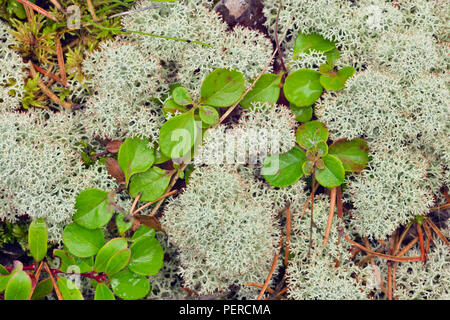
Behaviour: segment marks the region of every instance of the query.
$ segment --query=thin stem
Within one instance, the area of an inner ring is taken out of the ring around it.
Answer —
[[[281,235],[278,250],[274,257],[272,265],[269,273],[261,290],[257,298],[257,300],[260,300],[267,289],[271,278],[275,270],[279,255],[281,248],[282,241],[283,237],[283,233],[281,233]]]
[[[27,0],[17,0],[17,1],[30,8],[34,10],[39,13],[40,13],[53,20],[57,22],[59,22],[55,17],[45,10],[31,2]]]
[[[446,238],[440,231],[438,227],[430,220],[432,219],[427,218],[423,220],[423,221],[429,225],[446,245],[449,246],[450,244],[448,240]]]
[[[285,256],[284,261],[285,267],[287,270],[289,256],[290,250],[291,229],[291,217],[290,208],[288,207],[286,211],[286,239]]]
[[[251,286],[256,287],[262,289],[264,286],[264,284],[254,283],[245,283],[244,286]],[[274,293],[274,290],[270,288],[266,288],[266,291],[272,294]]]
[[[135,211],[131,214],[134,215],[148,207],[153,204],[168,197],[177,193],[179,191],[177,190],[173,190],[171,191],[166,193],[157,199],[151,202],[147,203],[144,205],[140,207]]]
[[[51,279],[53,286],[55,290],[55,292],[58,298],[58,300],[63,300],[63,298],[56,282],[53,276],[52,270],[50,268],[46,262],[44,264],[45,268],[49,275]]]
[[[426,260],[425,253],[424,242],[422,229],[419,223],[416,223],[416,227],[418,235],[420,248],[421,255],[421,259],[424,263]]]
[[[97,22],[98,20],[97,16],[96,16],[94,7],[91,1],[92,0],[87,0],[88,8],[89,11],[92,17],[93,21]]]
[[[310,238],[308,252],[308,259],[310,256],[312,245],[312,241],[313,223],[313,217],[314,203],[314,199],[315,181],[315,168],[313,168],[312,179],[312,184],[311,203],[311,210],[310,229]]]
[[[322,246],[325,246],[328,240],[330,231],[332,226],[332,222],[334,215],[336,199],[336,187],[335,187],[331,189],[330,198],[330,206],[328,219],[326,228],[325,233],[324,240]]]
[[[67,89],[67,80],[65,66],[62,47],[60,39],[57,35],[57,37],[55,37],[56,50],[58,62],[58,64],[60,68],[60,74],[63,86],[64,85]]]
[[[275,24],[275,28],[274,33],[275,31],[275,39],[277,51],[279,54],[281,65],[285,73],[286,72],[288,71],[284,63],[284,61],[280,46],[280,43],[278,37],[278,26],[280,13],[283,7],[282,0],[279,0],[280,5],[279,6],[279,10],[278,10]]]

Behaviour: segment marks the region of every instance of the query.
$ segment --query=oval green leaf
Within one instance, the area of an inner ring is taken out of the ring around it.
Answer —
[[[148,147],[149,142],[147,139],[131,138],[127,138],[120,148],[118,154],[118,160],[119,166],[124,173],[125,177],[126,186],[128,186],[129,180],[132,175],[137,173],[144,172],[149,169],[155,160],[155,156],[154,149]]]
[[[302,53],[308,53],[312,50],[323,52],[327,52],[333,50],[335,46],[334,42],[326,39],[322,36],[318,34],[303,34],[301,33],[297,36],[294,47],[293,54],[294,59],[297,59],[298,55]]]
[[[145,275],[152,275],[156,274],[160,270],[163,265],[164,252],[162,247],[159,243],[157,239],[153,237],[140,237],[130,246],[131,252],[131,258],[129,264],[129,269],[134,272],[138,274]]]
[[[98,283],[95,289],[94,301],[95,300],[115,300],[115,297],[113,293],[108,287],[108,286],[103,283]]]
[[[31,222],[28,232],[28,239],[29,249],[31,254],[36,262],[40,261],[46,256],[47,252],[47,227],[44,219],[40,218]]]
[[[227,107],[233,105],[241,96],[245,89],[245,80],[243,75],[239,71],[224,69],[216,69],[209,74],[204,80],[201,87],[201,98],[200,103],[216,107]]]
[[[324,164],[324,168],[322,169],[317,168],[315,174],[316,180],[323,186],[331,189],[332,188],[339,186],[344,182],[345,176],[345,171],[341,161],[336,157],[329,154],[322,158]]]
[[[53,283],[50,278],[46,278],[38,283],[33,291],[31,298],[31,300],[40,300],[44,298],[48,295],[52,293],[53,289]]]
[[[129,269],[125,269],[110,278],[110,283],[113,290],[116,295],[122,299],[129,300],[135,300],[140,299],[144,297],[148,294],[150,290],[150,286],[149,282],[146,277],[135,273],[130,271]]]
[[[298,181],[303,174],[302,169],[303,163],[307,160],[305,152],[298,147],[294,147],[288,153],[271,155],[267,156],[262,167],[262,173],[266,181],[271,185],[277,187],[283,187],[291,185]]]
[[[75,284],[71,281],[65,278],[61,277],[60,276],[57,280],[57,285],[61,294],[63,298],[63,300],[84,300],[84,299],[81,293]]]
[[[301,69],[291,73],[286,79],[284,84],[283,91],[287,100],[297,106],[302,107],[309,106],[313,104],[321,95],[323,91],[323,87],[320,83],[320,73],[314,70],[306,69]]]
[[[331,67],[335,67],[334,66],[336,62],[339,58],[340,57],[340,53],[338,49],[334,49],[325,53],[326,58],[327,60],[327,64],[331,66]]]
[[[8,282],[6,286],[4,298],[6,300],[28,300],[31,294],[32,284],[31,279],[25,271],[19,271],[12,275]]]
[[[311,106],[304,107],[300,107],[293,105],[295,104],[290,104],[290,108],[293,113],[295,114],[296,118],[296,120],[303,123],[306,122],[310,121],[312,119],[313,109]]]
[[[119,251],[114,254],[109,260],[107,264],[105,269],[105,273],[108,275],[112,275],[117,273],[127,266],[126,265],[130,262],[131,253],[130,249],[126,248]]]
[[[240,103],[241,106],[247,109],[251,107],[251,102],[262,102],[275,103],[278,101],[281,89],[280,85],[282,76],[281,74],[274,74],[268,73],[261,76],[255,84],[253,88],[247,93]]]
[[[304,148],[308,150],[313,149],[319,141],[326,142],[328,138],[329,132],[325,125],[319,121],[315,120],[303,124],[297,128],[296,135],[296,140],[299,145]]]
[[[168,113],[173,114],[179,112],[183,113],[187,111],[187,110],[185,107],[178,104],[172,99],[171,99],[164,101],[164,105],[162,109],[163,116],[167,118]]]
[[[128,231],[131,228],[133,224],[131,220],[130,220],[127,222],[124,221],[125,215],[121,213],[118,213],[116,217],[116,226],[120,236],[123,236],[127,230]]]
[[[141,224],[139,228],[135,231],[131,239],[133,241],[135,241],[141,238],[142,237],[155,237],[155,230],[145,225]]]
[[[331,72],[328,74],[322,74],[320,77],[320,84],[327,90],[331,90],[335,91],[340,90],[344,88],[347,80],[353,76],[356,70],[352,67],[345,67],[336,72]]]
[[[193,113],[188,112],[183,114],[175,116],[164,123],[160,130],[159,144],[162,153],[172,159],[180,158],[189,152],[190,152],[196,140],[199,130],[198,126],[196,125]]]
[[[111,218],[113,214],[113,206],[109,202],[109,193],[101,190],[92,188],[84,190],[77,196],[75,206],[76,212],[73,217],[74,222],[88,229],[96,229],[105,226]]]
[[[128,247],[126,239],[122,238],[114,238],[107,242],[98,252],[96,256],[94,266],[94,270],[98,272],[105,272],[106,267],[108,262],[112,256],[121,250],[125,249]]]
[[[199,114],[200,118],[205,124],[212,125],[217,124],[219,121],[219,114],[217,110],[213,107],[212,106],[202,105],[199,110]]]
[[[351,140],[342,139],[335,142],[329,147],[329,153],[337,157],[342,163],[344,167],[345,171],[350,171],[354,172],[361,171],[367,166],[368,160],[368,154],[369,150],[367,144],[362,138],[356,138]]]
[[[155,200],[162,196],[166,190],[170,182],[171,176],[167,171],[162,169],[158,167],[153,167],[143,173],[138,174],[132,177],[130,184],[129,192],[132,197],[136,199],[137,194],[141,193],[140,201],[146,202],[150,202]]]
[[[179,86],[174,89],[172,93],[173,101],[174,99],[175,103],[182,106],[186,106],[192,104],[192,99],[187,89],[181,86]]]
[[[96,254],[100,248],[104,245],[104,235],[102,229],[88,229],[81,226],[75,223],[71,223],[64,228],[63,235],[63,243],[73,255],[83,258],[86,257],[90,257]]]

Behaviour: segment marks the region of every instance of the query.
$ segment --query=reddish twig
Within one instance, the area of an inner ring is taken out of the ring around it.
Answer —
[[[428,224],[439,237],[448,247],[450,244],[448,240],[446,238],[440,231],[438,227],[430,220],[432,219],[427,218],[423,220],[423,221]]]
[[[63,85],[64,85],[63,81],[57,76],[54,74],[40,67],[35,64],[33,64],[33,65],[37,72],[38,72],[62,84]]]
[[[416,227],[418,235],[420,248],[421,256],[421,261],[425,262],[426,258],[425,255],[425,251],[423,235],[422,229],[419,223],[416,223]]]
[[[179,191],[177,190],[176,189],[166,193],[157,199],[151,202],[147,203],[144,205],[140,207],[135,211],[131,214],[134,215],[143,210],[151,205],[168,197],[177,193]]]
[[[98,22],[98,19],[95,13],[95,10],[93,5],[91,1],[92,0],[87,0],[88,8],[89,11],[91,15],[94,22]]]
[[[44,264],[45,268],[47,271],[51,279],[53,286],[55,290],[55,292],[58,298],[58,300],[63,300],[63,298],[55,280],[53,276],[52,270],[50,268],[46,262]]]
[[[286,239],[285,256],[284,260],[285,268],[287,268],[288,264],[289,255],[290,249],[290,242],[291,236],[290,238],[291,228],[291,215],[289,206],[286,210]]]
[[[55,17],[45,10],[33,3],[27,0],[16,0],[19,2],[37,12],[40,13],[53,20],[56,22],[60,22]]]
[[[283,233],[281,233],[281,235],[277,253],[275,254],[271,268],[263,286],[257,298],[257,300],[260,300],[267,289],[271,278],[275,270],[279,255],[283,238]]]
[[[255,283],[245,283],[244,286],[253,286],[261,289],[265,286],[263,284]],[[266,288],[266,291],[272,294],[274,293],[274,290],[270,288]]]
[[[63,52],[60,39],[57,35],[55,38],[55,40],[56,50],[59,68],[60,68],[60,72],[62,83],[66,88],[67,86],[67,80],[65,66],[63,54]]]
[[[331,231],[333,217],[334,217],[335,206],[336,200],[336,187],[335,187],[331,189],[330,196],[330,205],[328,219],[326,228],[323,242],[322,246],[325,246],[328,240],[330,231]]]

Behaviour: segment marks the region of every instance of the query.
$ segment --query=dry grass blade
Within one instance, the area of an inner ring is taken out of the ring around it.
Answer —
[[[56,18],[51,14],[45,10],[33,3],[27,0],[16,0],[19,2],[37,12],[42,14],[47,17],[55,21],[55,22],[59,22],[57,18]]]
[[[94,22],[98,22],[98,19],[95,13],[95,9],[91,1],[92,0],[87,0],[88,8],[89,11],[91,15]]]

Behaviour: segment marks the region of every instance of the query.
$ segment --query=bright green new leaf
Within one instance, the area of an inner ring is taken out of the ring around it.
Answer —
[[[84,300],[84,299],[81,293],[75,284],[71,281],[65,278],[61,277],[59,277],[57,281],[57,285],[61,294],[63,298],[63,300]]]
[[[105,273],[108,275],[112,275],[117,273],[123,269],[129,263],[131,255],[131,253],[130,249],[126,248],[119,251],[114,254],[109,260],[107,264],[105,269]]]
[[[335,91],[340,90],[344,88],[347,80],[353,76],[356,70],[352,67],[345,67],[335,72],[331,72],[327,74],[322,74],[320,77],[320,84],[327,90],[333,90]]]
[[[118,213],[116,217],[116,226],[120,236],[123,236],[127,230],[128,231],[131,228],[133,223],[132,222],[131,220],[127,222],[124,221],[125,215],[121,213]]]
[[[181,86],[179,86],[174,89],[172,93],[172,96],[176,104],[183,106],[187,106],[188,105],[193,104],[192,99],[187,89]]]
[[[6,286],[4,298],[6,300],[27,300],[30,298],[32,286],[31,278],[29,276],[25,271],[18,271],[12,275],[8,282]]]
[[[177,112],[177,111],[183,113],[187,111],[187,109],[183,106],[176,103],[173,99],[169,99],[164,102],[164,105],[162,109],[163,115],[166,118],[169,113],[173,114]]]
[[[296,140],[298,144],[302,147],[306,149],[313,149],[318,142],[322,141],[326,142],[328,138],[329,132],[325,125],[319,121],[315,120],[303,124],[297,128],[296,135]]]
[[[111,218],[113,214],[113,206],[109,202],[109,193],[98,189],[85,189],[77,196],[75,206],[76,212],[73,217],[74,222],[88,229],[96,229],[105,226]]]
[[[149,169],[155,160],[155,156],[154,149],[148,147],[149,142],[147,139],[131,138],[127,138],[120,148],[118,154],[118,163],[125,176],[126,184],[128,187],[129,180],[132,175],[137,173],[144,172]]]
[[[345,176],[345,171],[341,161],[336,157],[329,154],[322,158],[324,163],[324,168],[322,169],[317,168],[315,172],[315,176],[317,181],[323,186],[331,189],[332,188],[339,186],[344,182]]]
[[[212,125],[217,124],[219,121],[219,114],[217,110],[213,107],[212,106],[202,105],[199,110],[199,114],[200,118],[205,124]]]
[[[133,241],[135,241],[142,237],[149,237],[154,238],[155,236],[155,230],[148,227],[148,226],[141,224],[139,228],[135,231],[131,239]]]
[[[312,50],[323,52],[327,52],[333,50],[335,46],[334,42],[326,39],[322,36],[318,34],[303,34],[301,33],[297,36],[294,47],[293,54],[294,59],[297,59],[299,54],[304,53],[308,53]]]
[[[140,299],[144,297],[148,294],[150,290],[150,286],[149,282],[146,277],[135,273],[130,271],[129,269],[126,269],[110,277],[110,283],[113,290],[116,295],[122,299],[129,300],[135,300]]]
[[[241,72],[235,70],[221,69],[216,69],[209,74],[202,83],[201,90],[201,98],[200,103],[216,107],[227,107],[233,105],[241,96],[245,90],[245,79]]]
[[[247,109],[251,107],[251,102],[267,102],[272,104],[277,102],[280,94],[281,87],[280,87],[282,75],[268,73],[261,76],[255,84],[253,88],[247,93],[240,103],[241,106]]]
[[[160,130],[159,145],[162,153],[172,159],[180,158],[190,152],[197,138],[199,131],[199,129],[195,122],[193,113],[189,112],[173,117],[163,124]]]
[[[40,218],[31,222],[28,232],[28,239],[29,249],[31,254],[36,262],[40,262],[47,254],[47,227],[44,219]]]
[[[286,79],[283,89],[285,96],[289,102],[299,107],[303,107],[312,105],[321,95],[323,91],[323,87],[320,83],[320,73],[314,70],[306,69],[301,69],[291,73]]]
[[[141,193],[140,201],[146,202],[150,202],[155,200],[162,196],[166,190],[170,182],[171,176],[167,171],[158,167],[153,167],[143,173],[138,174],[132,177],[129,190],[130,195],[134,198],[140,193]]]
[[[314,162],[309,160],[305,162],[304,162],[302,166],[302,170],[305,175],[310,175],[312,173],[314,166]]]
[[[0,263],[0,275],[8,275],[9,273],[7,269],[2,265]]]
[[[86,257],[90,257],[96,254],[100,248],[104,245],[104,235],[102,229],[87,229],[75,223],[71,223],[64,228],[63,235],[63,243],[73,255],[83,258]]]
[[[152,275],[156,274],[160,270],[163,265],[164,252],[162,247],[159,243],[157,239],[153,237],[140,237],[130,246],[131,252],[131,258],[129,264],[129,269],[134,272],[138,274],[145,275]]]
[[[345,171],[361,171],[367,166],[368,160],[368,152],[369,150],[367,144],[364,140],[359,138],[357,138],[350,140],[342,139],[335,142],[331,145],[329,149],[329,153],[335,156],[340,159],[344,167]]]
[[[40,300],[44,298],[48,295],[52,293],[53,289],[53,284],[51,280],[51,278],[46,278],[38,283],[33,291],[31,298],[31,300]]]
[[[98,272],[105,272],[106,267],[108,262],[112,256],[121,250],[125,249],[128,247],[126,239],[122,238],[114,238],[107,242],[98,252],[96,256],[94,266],[94,270]]]
[[[327,64],[331,66],[331,67],[335,67],[334,66],[336,62],[339,58],[340,57],[340,53],[338,49],[334,49],[325,53],[326,58],[327,60]]]
[[[293,105],[295,104],[290,104],[290,108],[293,113],[295,114],[296,118],[296,120],[303,123],[306,122],[310,121],[312,119],[313,109],[311,106],[304,107],[300,107]]]
[[[288,152],[283,154],[276,154],[267,156],[262,167],[262,173],[267,182],[271,185],[277,187],[283,187],[291,185],[298,181],[299,178],[303,175],[302,168],[303,163],[307,160],[305,152],[297,147],[295,147]]]
[[[103,283],[98,283],[95,289],[94,301],[95,300],[115,300],[115,297],[113,293],[108,287],[108,286]]]

